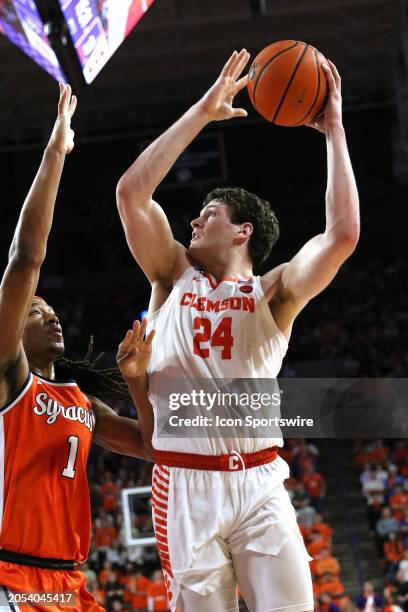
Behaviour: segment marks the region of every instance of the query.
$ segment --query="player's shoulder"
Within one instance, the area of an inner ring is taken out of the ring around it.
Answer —
[[[279,291],[281,284],[281,279],[283,272],[287,266],[289,262],[285,262],[273,268],[261,276],[260,280],[262,289],[265,296],[268,302],[279,298]]]

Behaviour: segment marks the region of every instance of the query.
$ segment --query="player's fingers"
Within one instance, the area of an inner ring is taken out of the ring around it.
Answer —
[[[145,319],[144,317],[140,326],[138,335],[138,339],[143,341],[143,339],[145,335],[148,322],[148,320],[145,316]]]
[[[145,341],[145,345],[150,347],[154,338],[156,331],[157,330],[152,329],[147,336]]]
[[[340,88],[341,86],[341,78],[337,68],[333,62],[330,61],[332,60],[328,60],[330,67],[336,83],[337,87]]]
[[[133,323],[132,330],[132,342],[135,344],[138,340],[139,336],[140,328],[141,325],[139,320],[135,319]]]
[[[245,50],[247,49],[242,49],[238,55],[235,64],[234,64],[231,76],[235,79],[239,77],[247,63],[248,63],[250,56],[250,54]]]
[[[247,74],[236,82],[236,84],[237,92],[242,90],[243,88],[247,86],[248,81],[249,77],[249,74]]]
[[[120,343],[118,349],[118,353],[126,353],[131,343],[132,338],[133,334],[133,330],[129,329],[131,330],[127,330],[126,334],[122,341]]]
[[[72,115],[73,116],[77,106],[77,97],[74,95],[72,95],[68,110],[69,115],[72,119]]]
[[[247,117],[248,115],[247,111],[245,109],[241,108],[234,108],[233,111],[232,116],[235,117]]]
[[[60,91],[60,95],[58,105],[58,113],[61,114],[65,111],[64,110],[66,102],[66,95],[67,95],[66,91],[66,87],[64,83],[60,82],[59,85]]]
[[[234,51],[224,66],[221,72],[221,76],[228,76],[230,73],[232,66],[234,63],[238,54],[237,55],[237,51]]]
[[[329,65],[325,63],[322,63],[322,67],[325,73],[329,88],[329,92],[334,91],[336,86],[333,74],[331,69]]]

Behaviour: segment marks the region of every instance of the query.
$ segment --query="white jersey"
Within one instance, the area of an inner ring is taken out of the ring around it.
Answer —
[[[260,277],[252,277],[247,280],[224,279],[219,284],[208,274],[190,266],[177,281],[165,303],[155,312],[149,315],[149,329],[154,327],[156,331],[152,356],[148,369],[149,383],[149,396],[155,415],[155,427],[152,442],[155,449],[160,450],[210,455],[215,454],[228,454],[232,451],[251,453],[274,445],[283,446],[282,438],[242,437],[213,437],[205,434],[206,428],[201,426],[199,436],[177,437],[177,427],[167,427],[168,435],[162,433],[158,421],[158,408],[164,389],[184,391],[201,379],[229,379],[275,379],[281,367],[283,358],[288,348],[287,340],[274,321],[262,289]]]

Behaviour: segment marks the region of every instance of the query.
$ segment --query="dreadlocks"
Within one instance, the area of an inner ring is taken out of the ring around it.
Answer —
[[[101,369],[97,369],[97,365],[101,360],[105,353],[100,353],[92,362],[91,359],[93,352],[93,338],[91,335],[87,353],[83,360],[76,361],[72,361],[64,357],[58,359],[55,363],[56,372],[58,373],[58,378],[65,379],[74,378],[83,393],[93,395],[103,400],[119,399],[132,402],[132,399],[127,385],[117,367]]]

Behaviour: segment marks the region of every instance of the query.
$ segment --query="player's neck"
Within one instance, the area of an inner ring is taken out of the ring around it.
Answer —
[[[36,362],[30,361],[29,365],[32,372],[42,377],[47,378],[51,380],[55,380],[55,371],[53,362],[43,363]]]
[[[213,261],[201,262],[201,265],[204,272],[208,273],[218,282],[224,279],[236,279],[245,280],[249,278],[253,275],[253,271],[252,264],[247,259],[243,260],[239,258],[228,261]]]

